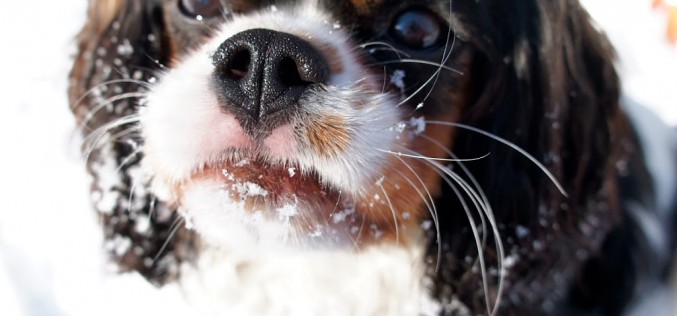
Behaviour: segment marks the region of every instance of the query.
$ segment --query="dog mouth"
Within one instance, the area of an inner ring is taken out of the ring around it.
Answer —
[[[302,170],[297,163],[272,163],[261,158],[227,160],[204,168],[198,172],[181,188],[182,194],[181,203],[185,211],[182,215],[201,232],[207,232],[208,241],[219,246],[234,244],[275,245],[297,245],[303,248],[309,247],[333,245],[340,247],[347,244],[352,244],[359,236],[359,226],[362,220],[347,194],[343,196],[339,189],[321,180],[317,173],[311,170]]]
[[[266,206],[279,205],[296,201],[311,201],[320,197],[325,197],[340,191],[329,184],[323,182],[314,170],[304,170],[296,163],[273,163],[259,157],[252,157],[225,161],[207,167],[195,174],[193,181],[209,180],[220,183],[225,193],[229,194],[231,198],[238,200],[255,200],[259,204],[265,204],[258,207]]]

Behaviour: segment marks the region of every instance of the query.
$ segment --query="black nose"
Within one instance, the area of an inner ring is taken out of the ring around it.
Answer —
[[[222,103],[234,113],[241,119],[257,123],[273,114],[296,107],[301,96],[311,85],[325,83],[329,75],[329,68],[325,59],[311,44],[293,35],[266,29],[252,29],[237,34],[222,43],[213,56],[214,72],[214,80],[219,95],[224,99]]]

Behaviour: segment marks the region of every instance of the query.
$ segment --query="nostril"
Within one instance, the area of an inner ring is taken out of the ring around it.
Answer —
[[[308,85],[310,83],[303,80],[299,72],[298,67],[296,63],[292,58],[288,57],[283,57],[279,63],[278,74],[280,81],[283,85],[288,87]]]
[[[236,34],[227,39],[217,48],[212,57],[213,70],[212,77],[215,90],[220,103],[228,111],[236,115],[247,126],[261,128],[266,124],[273,124],[265,128],[272,128],[290,118],[291,111],[301,106],[300,101],[302,96],[312,90],[314,85],[326,84],[330,74],[329,67],[324,55],[308,42],[294,35],[266,29],[251,29]]]
[[[241,79],[246,76],[249,71],[250,66],[251,62],[251,53],[246,49],[242,49],[235,52],[232,57],[226,69],[226,74],[230,79],[237,80]]]

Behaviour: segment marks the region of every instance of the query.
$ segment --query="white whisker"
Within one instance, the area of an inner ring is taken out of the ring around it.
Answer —
[[[115,103],[116,102],[125,100],[130,99],[141,98],[145,96],[145,93],[135,92],[129,92],[131,93],[126,93],[113,96],[99,102],[89,111],[87,112],[79,126],[80,129],[87,127],[89,122],[94,119],[97,113],[104,108]]]
[[[106,135],[110,136],[109,131],[115,128],[128,124],[137,123],[140,119],[138,115],[134,114],[127,116],[121,117],[98,128],[88,135],[83,141],[87,148],[85,151],[85,161],[89,161],[89,158],[92,152],[97,148],[99,143]]]
[[[140,154],[143,152],[143,148],[139,147],[121,161],[119,166],[116,168],[115,173],[118,173],[134,159]]]
[[[482,222],[482,227],[486,227],[485,218],[482,214],[484,213],[489,221],[493,233],[498,255],[498,269],[502,272],[502,266],[504,253],[501,239],[493,213],[489,205],[488,200],[484,194],[478,194],[473,187],[462,178],[452,171],[438,163],[433,159],[424,159],[430,164],[445,174],[456,182],[466,194],[477,210]],[[483,277],[483,283],[485,287],[485,295],[488,295],[488,285],[485,278],[486,272],[486,268],[483,257],[478,257],[482,271]],[[502,290],[503,274],[499,272],[498,282],[499,284],[498,296]],[[483,249],[485,244],[486,228],[483,231],[481,247]],[[448,178],[441,174],[440,175],[449,185]],[[487,297],[487,304],[488,310],[491,310],[489,302]],[[500,301],[500,297],[496,297],[496,302]],[[419,155],[416,152],[410,151],[414,154]]]
[[[100,83],[96,85],[89,89],[78,98],[70,107],[71,111],[75,111],[82,103],[82,101],[95,92],[105,86],[110,85],[122,83],[137,84],[142,87],[147,89],[151,87],[150,83],[139,80],[129,79],[114,79],[116,80],[111,80]]]
[[[484,202],[485,207],[484,212],[488,218],[494,234],[495,236],[499,236],[499,234],[493,210],[485,193],[473,175],[462,162],[458,162],[458,164],[470,180],[479,195]],[[505,259],[504,249],[502,243],[497,242],[496,245],[497,249],[499,278],[497,288],[496,299],[493,314],[497,313],[497,308],[500,304],[500,300],[502,296],[504,279],[503,263]],[[420,135],[425,139],[442,148],[446,153],[455,158],[455,155],[451,151],[436,140],[425,135]],[[484,218],[480,212],[480,216],[482,216],[483,226],[486,232],[486,228],[484,222]],[[486,233],[483,237],[483,245],[486,244]]]
[[[379,62],[370,65],[387,65],[391,64],[410,63],[428,65],[436,67],[453,72],[459,75],[465,75],[462,71],[456,69],[439,63],[424,60],[410,59],[397,59],[399,60],[394,60]]]
[[[410,56],[409,54],[403,51],[396,48],[390,44],[386,42],[374,41],[376,42],[372,42],[364,43],[363,44],[358,46],[359,48],[364,49],[365,49],[370,46],[374,46],[379,45],[384,46],[388,48],[388,50],[392,51],[397,54],[399,60],[403,58],[399,55],[403,55],[409,58]]]
[[[451,55],[456,42],[456,37],[455,32],[450,27],[447,34],[447,40],[444,47],[443,52],[442,61],[439,63],[440,67],[432,74],[430,78],[423,83],[416,91],[403,100],[398,103],[398,106],[406,103],[410,101],[413,97],[417,95],[430,84],[432,83],[432,85],[423,101],[427,100],[433,90],[440,75],[443,69],[441,66],[446,64]],[[452,6],[450,1],[449,8],[449,13],[451,16]],[[453,39],[450,46],[449,43],[450,37],[453,32]]]
[[[382,184],[381,182],[377,183],[383,193],[386,200],[389,206],[392,215],[396,233],[396,244],[399,245],[400,236],[399,235],[399,226],[395,209],[394,208],[387,193]]]
[[[506,145],[515,150],[531,161],[533,163],[546,175],[557,188],[563,196],[568,197],[566,192],[563,187],[550,171],[548,171],[546,167],[535,158],[524,150],[518,146],[513,143],[498,136],[480,129],[467,125],[459,123],[440,121],[430,120],[426,120],[426,124],[433,124],[449,126],[456,127],[472,131],[488,137]]]
[[[429,160],[449,162],[462,162],[477,161],[486,158],[491,154],[488,153],[481,157],[465,159],[443,158],[428,157],[426,156],[415,154],[406,154],[404,153],[381,149],[376,149],[382,152],[392,154],[396,156],[403,157],[420,159],[425,160]]]
[[[449,180],[452,179],[457,183],[470,199],[478,210],[480,211],[473,189],[468,186],[463,180],[454,173],[438,163],[434,161],[429,161],[430,164],[438,170],[447,175],[440,174],[442,178],[449,186],[458,198],[461,203],[464,210],[469,221],[471,231],[475,240],[479,259],[483,290],[485,295],[485,303],[488,311],[492,309],[488,295],[489,289],[486,265],[480,235],[477,228],[477,225],[471,212],[465,200],[456,186]],[[496,235],[495,240],[501,239]]]
[[[153,259],[154,264],[157,261],[164,251],[185,221],[183,217],[179,215],[179,218],[178,216],[170,229],[170,232],[167,238]]]
[[[433,199],[432,195],[423,181],[420,177],[414,170],[411,165],[406,162],[400,157],[396,157],[408,168],[421,184],[427,195],[427,199],[423,196],[422,192],[413,183],[409,178],[405,176],[398,170],[396,170],[400,175],[404,177],[417,192],[422,199],[426,205],[431,215],[436,231],[437,254],[437,258],[435,270],[436,274],[439,270],[441,257],[442,256],[441,237],[441,232],[439,224],[439,217],[437,209]]]

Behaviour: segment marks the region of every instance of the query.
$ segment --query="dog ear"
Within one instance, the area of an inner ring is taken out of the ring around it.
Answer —
[[[458,157],[480,157],[490,153],[489,157],[466,165],[485,193],[492,207],[507,254],[517,254],[520,258],[507,275],[513,299],[529,307],[540,306],[551,308],[557,303],[545,298],[565,298],[569,285],[561,283],[572,277],[588,255],[599,250],[607,232],[621,220],[615,185],[615,166],[621,155],[614,143],[624,140],[625,124],[619,110],[619,83],[613,63],[615,53],[607,40],[592,24],[589,16],[577,1],[557,0],[553,1],[484,1],[473,5],[473,24],[469,25],[470,41],[478,52],[472,71],[475,78],[474,104],[466,112],[464,122],[498,136],[522,148],[542,163],[566,191],[566,195],[560,192],[549,176],[517,151],[474,132],[459,130],[453,149]],[[440,220],[444,231],[455,233],[443,242],[445,249],[454,254],[443,260],[441,274],[452,290],[468,305],[482,309],[484,295],[477,278],[467,278],[471,265],[463,263],[464,259],[477,256],[472,235],[467,228],[467,220],[451,190],[443,192]],[[532,286],[554,289],[556,293],[534,293]],[[496,260],[495,249],[484,251],[491,261]],[[468,288],[473,289],[474,293],[457,293]],[[435,257],[436,246],[432,245],[431,254]],[[533,314],[532,309],[521,314]]]
[[[95,209],[100,213],[105,239],[105,245],[113,262],[123,271],[137,271],[152,282],[159,284],[176,277],[175,263],[182,261],[186,252],[181,253],[180,245],[186,245],[182,249],[192,249],[192,233],[186,231],[179,222],[178,214],[143,189],[147,180],[135,178],[142,156],[137,147],[144,145],[137,132],[138,108],[148,86],[158,71],[171,55],[170,47],[166,44],[161,2],[152,0],[92,0],[89,5],[88,20],[78,37],[79,49],[70,77],[69,95],[72,108],[85,138],[84,150],[89,172],[93,175],[92,194]]]
[[[91,88],[104,83],[109,83],[101,86],[105,89],[113,87],[112,81],[117,81],[115,85],[121,88],[129,88],[125,85],[132,82],[123,83],[118,81],[124,80],[128,81],[146,79],[165,62],[170,54],[170,48],[165,41],[162,11],[159,1],[101,0],[90,0],[88,9],[87,22],[77,37],[78,45],[78,50],[70,76],[69,97],[75,113],[80,120],[89,110],[73,103],[92,104],[81,99]],[[134,110],[134,105],[123,101],[119,107],[126,106]]]

